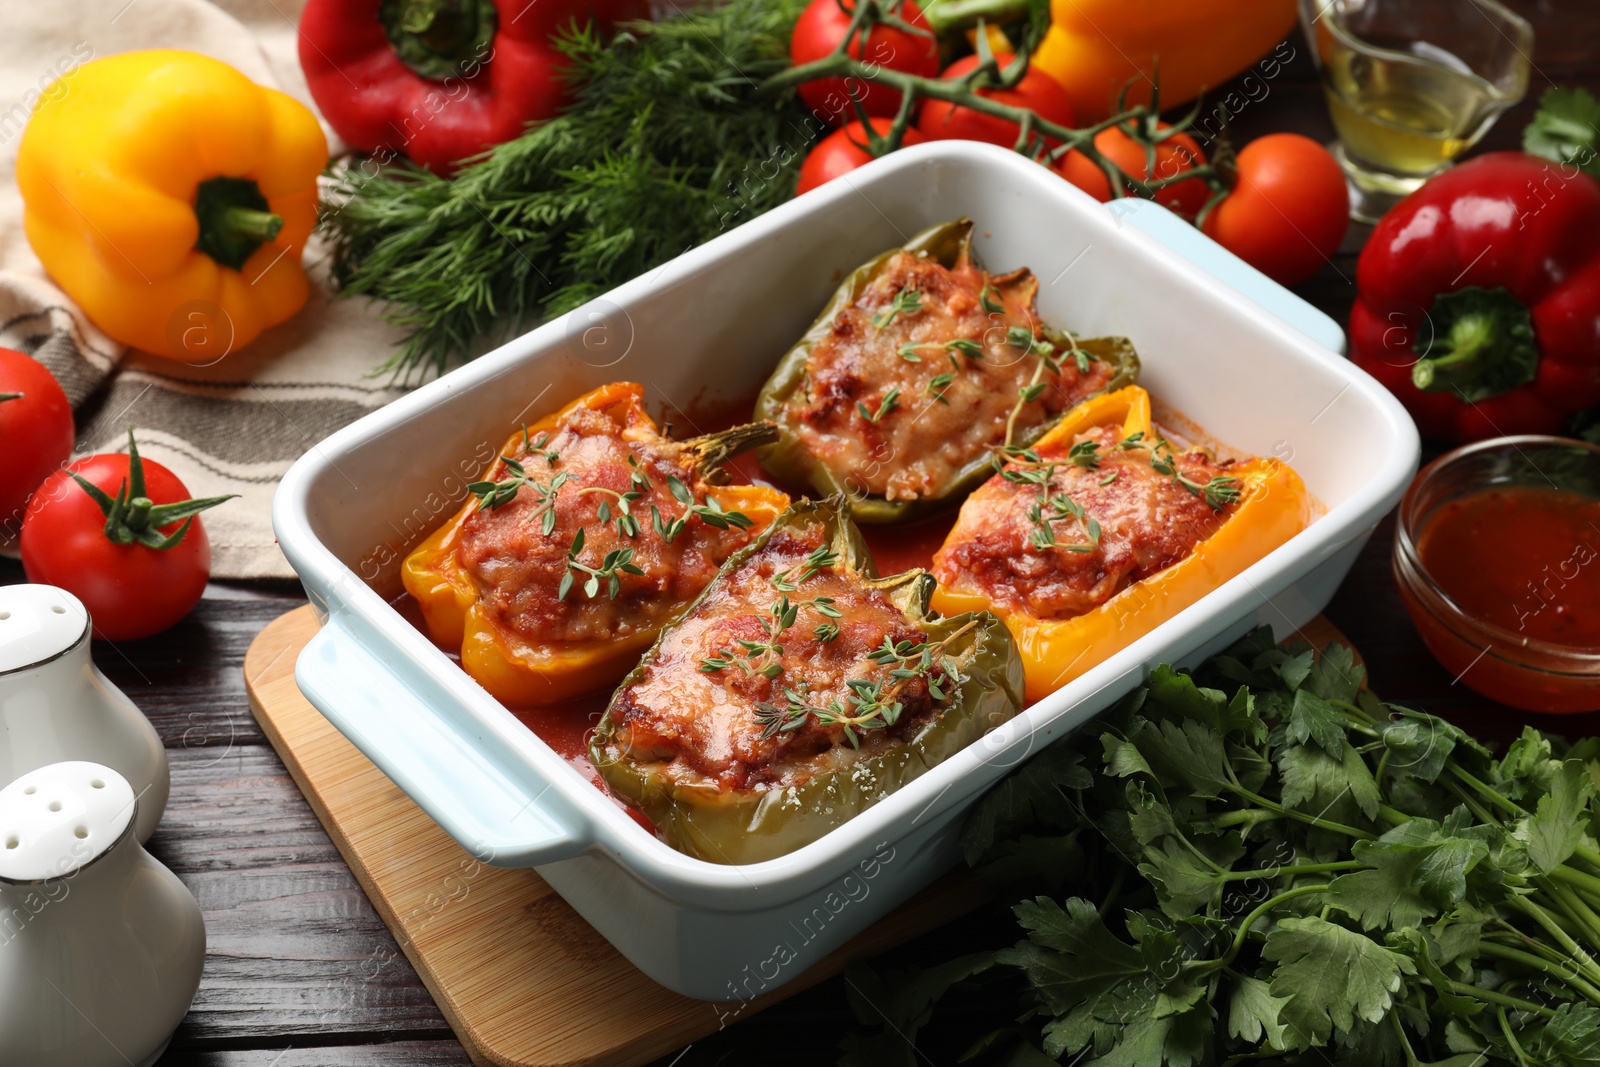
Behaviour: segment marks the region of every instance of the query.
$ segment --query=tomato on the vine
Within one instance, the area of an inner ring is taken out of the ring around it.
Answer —
[[[232,497],[191,500],[182,482],[160,463],[140,459],[130,433],[128,454],[100,454],[79,460],[49,476],[29,500],[21,532],[21,556],[29,581],[62,587],[80,598],[91,614],[95,636],[112,640],[136,639],[163,631],[184,618],[199,600],[209,577],[211,547],[197,513]]]
[[[1016,144],[1021,129],[1017,123],[982,113],[961,105],[935,99],[923,101],[917,129],[927,138],[976,140],[1010,148]],[[1059,83],[1041,70],[1030,66],[1013,88],[988,88],[977,90],[977,95],[1001,104],[1030,109],[1043,118],[1062,126],[1072,127],[1076,120],[1073,102]],[[965,77],[978,67],[981,58],[973,53],[954,62],[941,74],[941,80],[954,81]],[[1014,59],[1010,54],[997,54],[995,58],[1002,69]],[[1060,143],[1050,138],[1044,139],[1052,145]]]
[[[878,24],[851,40],[847,53],[860,62],[923,77],[933,77],[938,73],[939,57],[937,40],[916,3],[905,0],[899,11],[900,20],[922,32],[915,33],[893,26]],[[834,77],[805,82],[798,87],[802,100],[819,118],[831,125],[838,125],[845,117],[856,114],[852,93],[868,116],[894,117],[901,103],[900,91],[854,78]],[[850,30],[854,0],[812,0],[796,22],[790,42],[791,62],[796,66],[825,58],[835,51]]]
[[[866,128],[861,121],[855,120],[832,132],[811,149],[800,167],[796,195],[802,194],[872,161],[875,157]],[[887,138],[893,127],[893,120],[873,116],[870,120],[872,133],[881,138]],[[916,129],[907,127],[900,144],[906,146],[922,143],[925,139]]]
[[[1170,133],[1154,145],[1154,167],[1144,146],[1119,127],[1111,127],[1096,134],[1094,148],[1132,178],[1143,182],[1170,178],[1205,164],[1206,158],[1198,143],[1187,132]],[[1105,171],[1081,152],[1074,150],[1065,154],[1056,164],[1059,173],[1070,182],[1102,203],[1111,200],[1111,186]],[[1154,198],[1157,203],[1192,221],[1210,198],[1211,190],[1200,177],[1180,180],[1158,189]],[[1170,123],[1157,123],[1157,133],[1171,131]],[[1124,190],[1127,195],[1134,195],[1132,188]]]
[[[1311,277],[1336,253],[1348,228],[1349,204],[1345,175],[1337,162],[1321,144],[1300,134],[1281,133],[1264,136],[1243,147],[1237,158],[1238,183],[1204,220],[1203,232],[1279,283],[1293,284]]]
[[[0,524],[21,519],[24,505],[37,487],[69,458],[74,442],[74,422],[68,398],[51,373],[32,357],[13,349],[0,348],[0,457]]]

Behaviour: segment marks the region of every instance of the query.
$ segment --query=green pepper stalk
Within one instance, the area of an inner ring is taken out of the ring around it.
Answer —
[[[675,624],[667,628],[618,690],[591,741],[590,757],[613,792],[649,816],[669,846],[710,862],[740,864],[758,862],[787,854],[823,836],[1017,714],[1023,703],[1022,665],[1007,627],[987,611],[940,618],[928,608],[935,581],[921,569],[879,579],[869,552],[841,497],[820,502],[802,501],[790,508],[755,540],[728,559],[718,576]],[[770,788],[726,789],[714,783],[695,784],[669,778],[667,765],[629,751],[619,741],[616,717],[622,696],[644,677],[678,627],[689,621],[730,575],[762,552],[776,534],[821,522],[826,530],[824,545],[837,558],[836,567],[884,593],[956,670],[943,684],[939,710],[910,737],[868,753],[852,745],[836,750],[832,767],[796,784]]]
[[[975,223],[965,218],[935,226],[911,238],[905,245],[882,254],[848,274],[802,338],[782,358],[758,396],[753,418],[778,425],[778,441],[756,450],[763,467],[782,481],[810,487],[819,497],[840,493],[849,498],[852,518],[857,522],[874,525],[908,521],[963,499],[993,473],[992,454],[986,449],[971,459],[938,491],[914,499],[893,501],[861,492],[816,458],[802,443],[786,410],[789,401],[805,384],[812,347],[830,335],[835,317],[856,302],[895,254],[901,251],[924,255],[949,269],[971,252]],[[1106,392],[1134,383],[1141,368],[1136,351],[1126,339],[1109,337],[1076,341],[1076,348],[1113,369]],[[1058,419],[1049,419],[1037,425],[1019,428],[1011,441],[993,443],[1026,447],[1049,429]]]

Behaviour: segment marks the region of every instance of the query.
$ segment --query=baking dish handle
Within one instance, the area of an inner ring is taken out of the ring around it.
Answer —
[[[551,810],[561,800],[543,784],[529,790],[478,751],[435,710],[452,703],[420,669],[402,677],[351,628],[362,623],[336,611],[306,646],[296,661],[295,679],[301,691],[343,734],[458,843],[483,863],[504,867],[536,866],[573,856],[584,850],[585,841],[569,827],[578,820]]]
[[[1247,263],[1156,202],[1135,198],[1120,198],[1105,205],[1119,222],[1132,225],[1204,271],[1325,347],[1342,354],[1346,351],[1346,336],[1342,327],[1331,317]]]

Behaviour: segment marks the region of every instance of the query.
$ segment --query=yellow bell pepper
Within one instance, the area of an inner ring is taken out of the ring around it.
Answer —
[[[467,520],[481,507],[478,498],[470,498],[461,510],[415,548],[402,565],[402,585],[418,604],[434,641],[448,649],[459,649],[463,668],[489,692],[509,706],[545,705],[616,685],[657,637],[661,627],[644,628],[630,635],[597,641],[553,642],[538,646],[499,625],[481,605],[478,584],[461,564],[458,553]],[[587,408],[612,414],[629,427],[624,438],[666,441],[643,408],[643,388],[635,383],[620,382],[599,387],[526,428],[533,440],[552,433],[576,410]],[[740,511],[753,522],[752,533],[766,529],[789,506],[788,496],[776,490],[755,485],[728,485],[706,494],[726,511]],[[519,430],[509,438],[499,454],[514,457],[523,451],[525,431]],[[482,477],[486,480],[505,472],[497,458]],[[639,538],[659,537],[647,521],[640,524]],[[708,474],[723,456],[707,457]],[[676,618],[676,611],[662,622],[664,626]]]
[[[1217,87],[1250,66],[1289,34],[1297,18],[1294,0],[1051,0],[1051,25],[1032,57],[1032,66],[1051,75],[1069,92],[1079,123],[1095,123],[1107,117],[1118,91],[1133,78],[1129,103],[1147,103],[1158,60],[1161,105],[1181,104]]]
[[[225,63],[191,52],[149,49],[92,60],[63,78],[63,91],[42,96],[19,144],[17,172],[27,238],[46,270],[97,326],[118,341],[158,355],[193,363],[211,363],[297,312],[309,295],[300,255],[317,217],[317,178],[328,161],[327,143],[312,112],[283,93],[257,85]]]
[[[1044,620],[997,605],[980,593],[941,586],[933,595],[932,606],[943,615],[988,609],[1004,619],[1015,638],[1024,664],[1027,700],[1032,703],[1057,690],[1189,606],[1290,539],[1305,527],[1310,517],[1310,499],[1299,475],[1278,459],[1253,458],[1230,467],[1227,473],[1237,479],[1242,498],[1225,521],[1184,559],[1124,589],[1094,609],[1073,618]],[[1097,428],[1120,424],[1123,438],[1139,433],[1152,438],[1153,424],[1149,395],[1142,388],[1132,386],[1087,400],[1072,410],[1032,447],[1048,455],[1053,448],[1067,448],[1076,436]]]

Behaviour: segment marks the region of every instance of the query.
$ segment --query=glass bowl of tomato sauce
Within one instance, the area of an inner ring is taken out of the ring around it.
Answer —
[[[1441,456],[1420,472],[1401,501],[1392,565],[1402,599],[1429,650],[1457,680],[1484,695],[1509,706],[1539,712],[1580,712],[1600,709],[1600,447],[1558,437],[1516,436],[1474,443]]]

